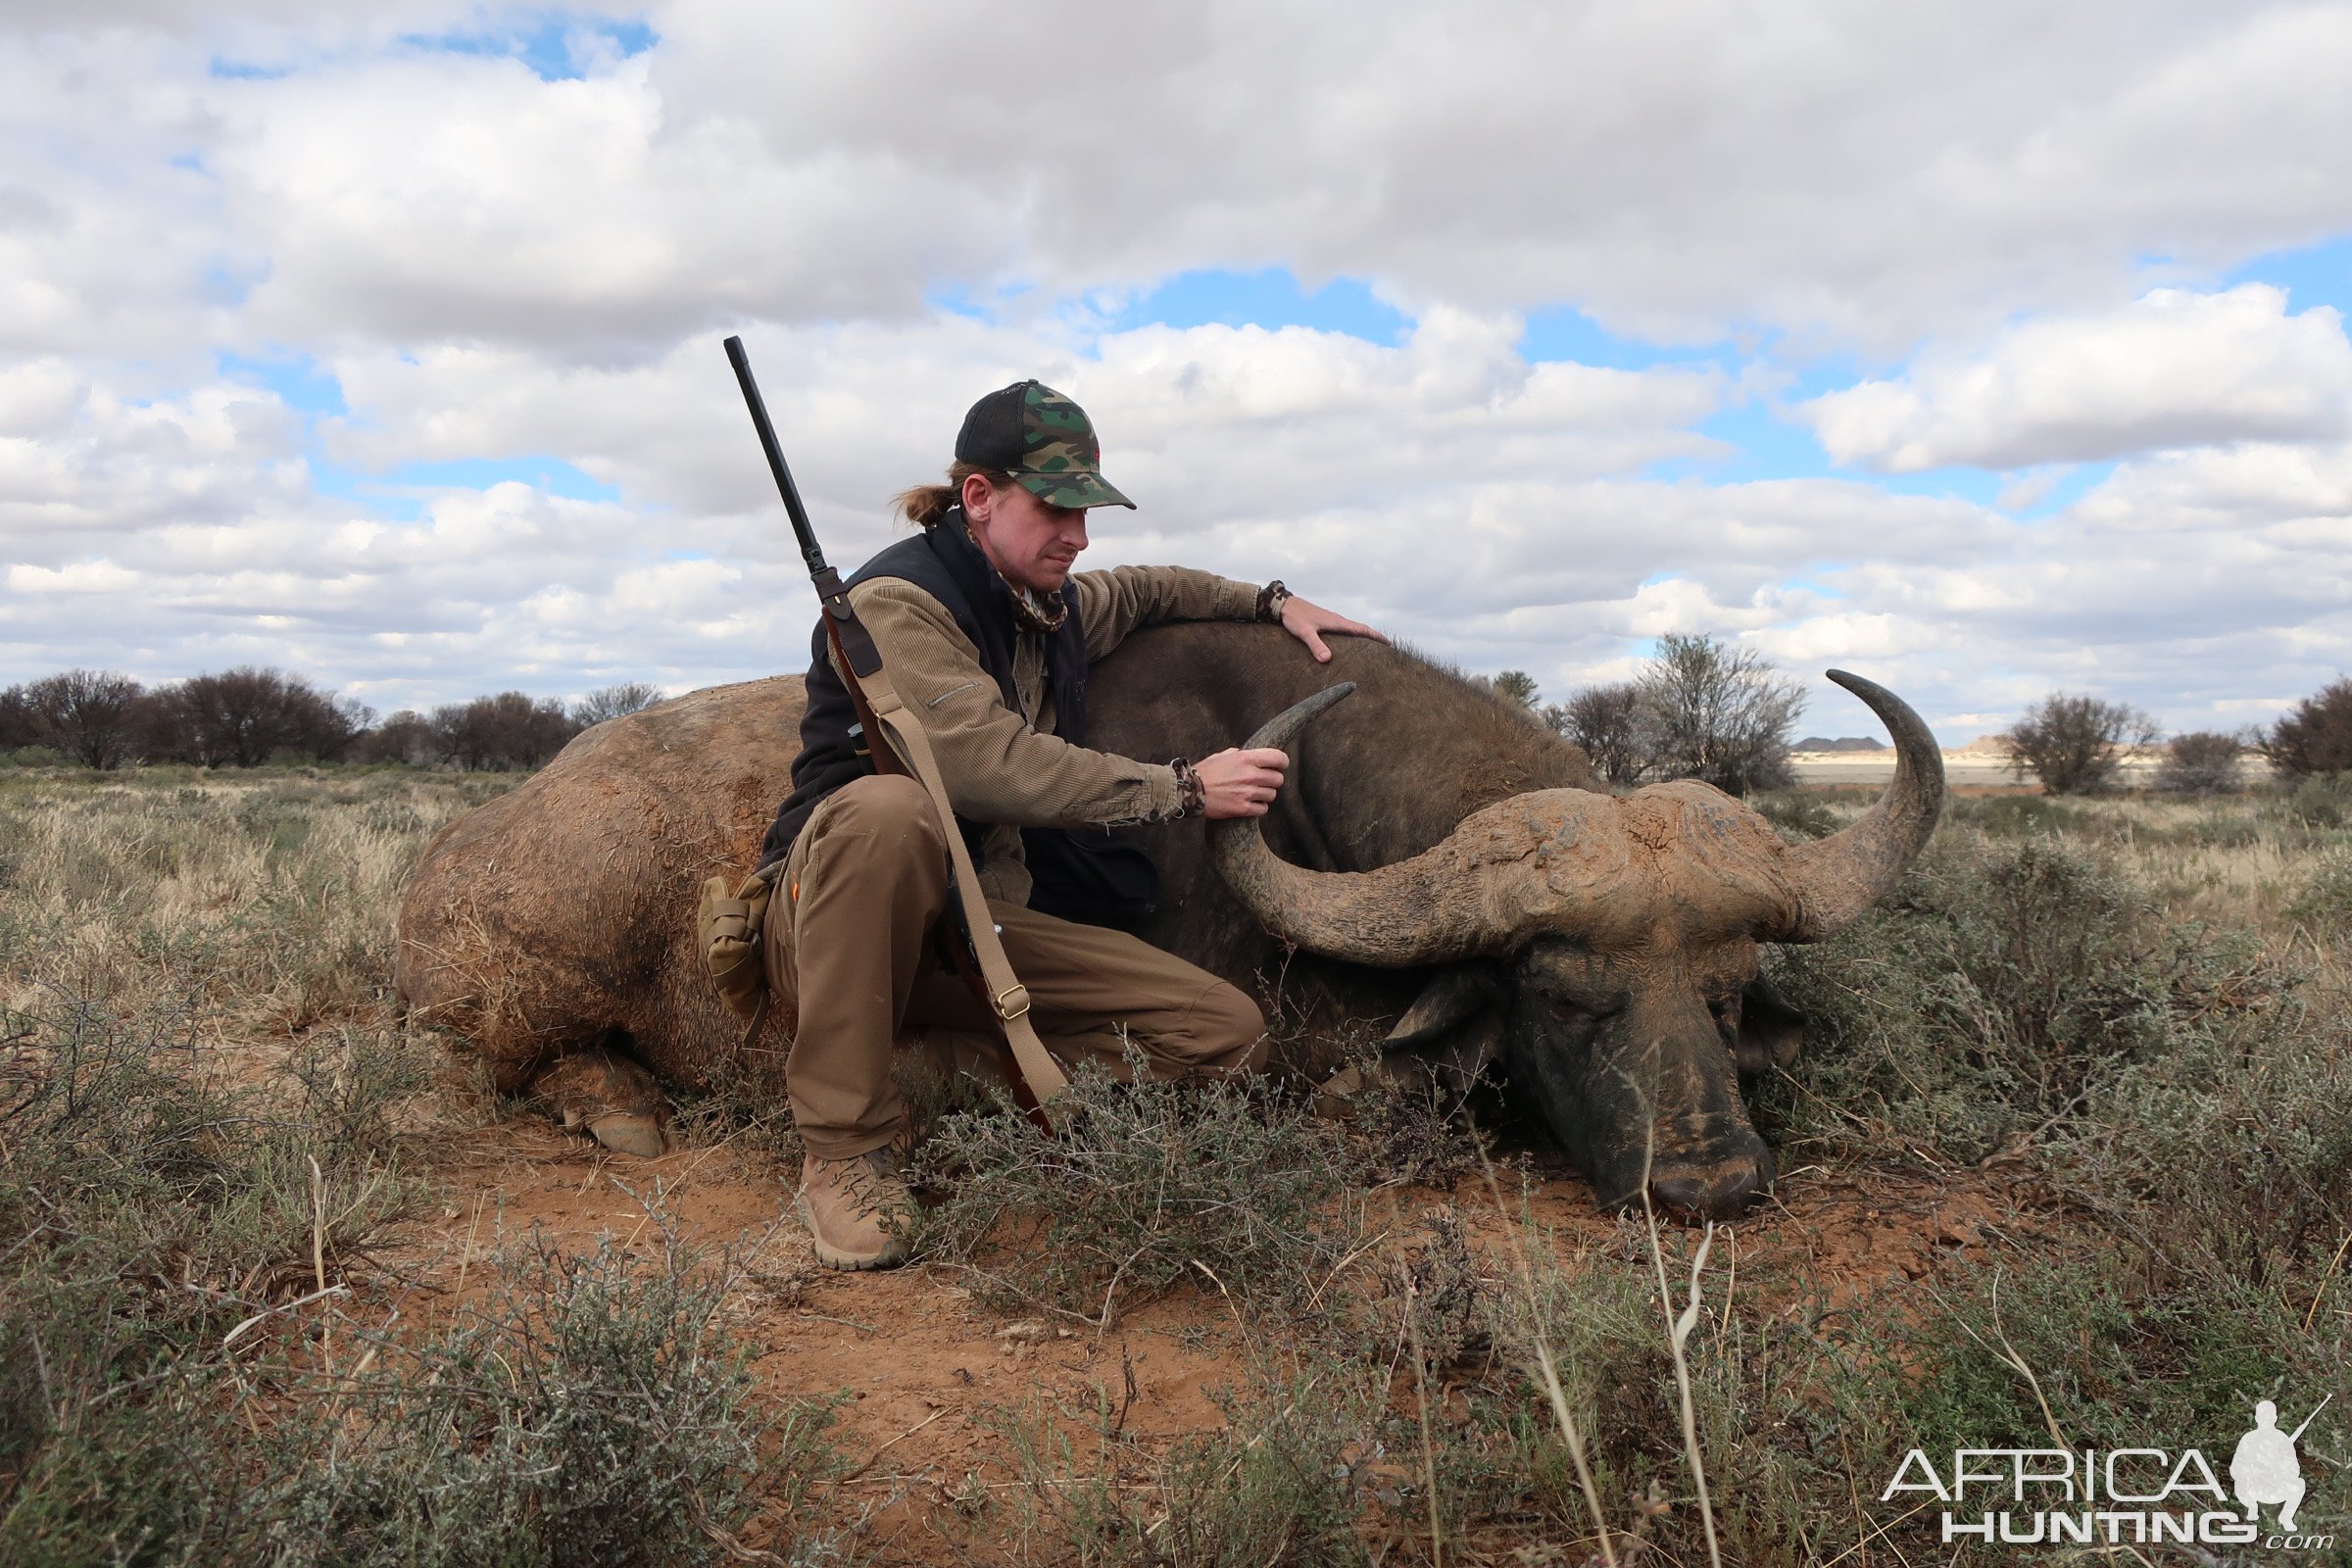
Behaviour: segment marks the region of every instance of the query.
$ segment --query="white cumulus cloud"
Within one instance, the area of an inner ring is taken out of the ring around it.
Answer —
[[[1835,461],[1897,473],[1959,464],[2003,470],[2038,464],[2104,460],[2155,449],[2218,445],[2236,441],[2340,437],[2352,428],[2352,352],[2339,312],[2325,305],[2290,315],[2285,290],[2252,282],[2219,293],[2157,289],[2121,311],[2027,321],[2002,333],[1980,353],[1928,353],[1899,380],[1867,382],[1812,400],[1802,411]]]
[[[1800,670],[1850,662],[1960,723],[2070,684],[2191,718],[2286,701],[2352,664],[2352,359],[2334,312],[2223,276],[2262,254],[2352,233],[2352,6],[2144,0],[1927,8],[1848,1],[1328,6],[1306,0],[1102,7],[1057,38],[1042,84],[1033,31],[951,0],[873,6],[674,0],[600,15],[481,1],[24,0],[0,27],[0,680],[91,663],[161,679],[246,661],[299,668],[384,706],[512,686],[561,696],[631,676],[679,687],[799,665],[809,603],[715,341],[744,331],[833,555],[848,565],[889,538],[888,495],[938,472],[961,411],[980,390],[1034,373],[1084,401],[1142,514],[1103,518],[1091,561],[1173,560],[1298,585],[1478,668],[1528,667],[1552,694],[1616,671],[1659,631],[1733,634]],[[1394,343],[1292,326],[1139,324],[1126,307],[1187,271],[1264,269],[1362,280],[1410,322]],[[1532,364],[1520,348],[1529,313],[1554,306],[1695,358]],[[1854,474],[1821,477],[1764,403],[1835,353],[1901,368],[1807,405],[1802,420]],[[1953,465],[2030,469],[1995,507],[1873,476]],[[1819,687],[1823,728],[1867,727]]]

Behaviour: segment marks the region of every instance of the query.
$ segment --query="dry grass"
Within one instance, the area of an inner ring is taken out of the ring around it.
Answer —
[[[941,1245],[988,1269],[984,1286],[1107,1324],[1130,1298],[1236,1344],[1218,1426],[1143,1442],[1115,1389],[1082,1409],[1036,1400],[998,1413],[1001,1508],[930,1521],[969,1562],[1489,1564],[1944,1561],[1931,1522],[1875,1501],[1902,1450],[2040,1441],[2227,1448],[2255,1397],[2336,1398],[2304,1439],[2310,1520],[2342,1538],[2352,1452],[2352,1005],[2341,953],[2352,919],[2352,825],[2314,799],[1963,801],[1897,900],[1843,940],[1778,958],[1817,1017],[1806,1061],[1761,1097],[1788,1165],[1892,1195],[1960,1188],[1981,1196],[1984,1235],[1918,1272],[1752,1242],[1768,1215],[1719,1233],[1699,1275],[1699,1234],[1574,1214],[1529,1175],[1453,1186],[1482,1144],[1415,1104],[1344,1150],[1278,1101],[1102,1089],[1089,1140],[1041,1158],[1022,1125],[934,1086],[921,1099],[963,1158],[943,1180]],[[430,1141],[497,1113],[390,1004],[394,911],[404,872],[434,828],[511,781],[386,771],[114,777],[0,769],[0,1556],[12,1561],[471,1560],[494,1539],[514,1561],[827,1560],[866,1506],[816,1483],[831,1462],[818,1416],[759,1403],[742,1382],[724,1260],[666,1246],[657,1259],[547,1260],[519,1247],[477,1262],[481,1307],[428,1332],[387,1319],[379,1259],[438,1182]],[[771,1108],[713,1096],[699,1122],[790,1160],[791,1131]],[[1784,831],[1812,835],[1863,809],[1866,794],[1778,806]],[[634,1378],[680,1421],[647,1424],[612,1389]],[[1040,1263],[1004,1245],[1028,1229],[1061,1238]]]
[[[808,1516],[808,1487],[833,1463],[818,1414],[757,1407],[720,1311],[730,1265],[671,1239],[652,1264],[612,1251],[567,1260],[518,1242],[485,1262],[474,1298],[429,1334],[403,1324],[404,1287],[384,1262],[434,1187],[433,1148],[494,1108],[392,1004],[393,923],[406,871],[436,827],[514,781],[498,777],[291,771],[224,780],[162,769],[125,778],[24,771],[0,772],[0,1559],[13,1563],[690,1563],[745,1557],[740,1534],[759,1510],[777,1562],[837,1561],[837,1531]]]

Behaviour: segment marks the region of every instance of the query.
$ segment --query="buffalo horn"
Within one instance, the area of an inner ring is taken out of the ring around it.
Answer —
[[[1865,678],[1833,668],[1827,677],[1859,697],[1888,729],[1897,752],[1895,776],[1866,816],[1830,837],[1787,851],[1790,881],[1797,900],[1797,919],[1783,941],[1814,942],[1834,934],[1893,889],[1905,869],[1923,849],[1939,818],[1945,781],[1941,754],[1934,736],[1912,709],[1894,694]]]
[[[1284,862],[1266,847],[1258,817],[1218,820],[1210,826],[1211,853],[1218,869],[1243,905],[1273,934],[1308,952],[1385,968],[1451,961],[1493,946],[1473,878],[1463,874],[1458,848],[1449,840],[1410,859],[1364,872],[1317,872]],[[1308,720],[1353,692],[1353,682],[1344,682],[1304,699],[1266,723],[1245,743],[1247,748],[1286,748]]]

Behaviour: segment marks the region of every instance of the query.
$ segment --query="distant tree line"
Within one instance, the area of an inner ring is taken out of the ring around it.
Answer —
[[[90,768],[111,769],[138,762],[177,762],[214,767],[254,767],[279,759],[332,762],[389,762],[478,770],[536,768],[587,726],[641,710],[662,699],[660,689],[640,681],[606,687],[571,706],[512,691],[420,710],[402,710],[382,719],[357,699],[333,697],[303,677],[274,669],[245,666],[152,687],[116,672],[76,669],[0,690],[0,753],[42,747]]]
[[[2339,677],[2265,729],[2185,732],[2166,740],[2153,785],[2159,792],[2209,796],[2239,789],[2244,759],[2260,756],[2280,778],[2293,782],[2319,776],[2352,773],[2352,679]],[[2093,794],[2114,786],[2129,751],[2154,743],[2159,732],[2151,717],[2130,705],[2056,691],[2033,706],[2003,737],[2017,778],[2034,777],[2051,794]]]
[[[1697,778],[1740,797],[1792,783],[1789,738],[1804,705],[1801,690],[1757,655],[1701,635],[1669,634],[1634,680],[1584,687],[1559,704],[1544,704],[1536,680],[1524,670],[1506,669],[1487,682],[1497,694],[1581,747],[1604,780],[1619,787],[1669,779]],[[2338,678],[2264,730],[2187,732],[2166,740],[2153,787],[2168,794],[2212,795],[2240,789],[2244,759],[2258,756],[2289,783],[2320,775],[2352,775],[2352,678]],[[2113,788],[2132,750],[2155,743],[2161,731],[2147,714],[2131,705],[2055,691],[2034,705],[2000,738],[2018,779],[2034,778],[2051,794],[2085,794]]]
[[[41,747],[94,769],[150,761],[247,767],[285,759],[493,770],[535,769],[590,725],[640,710],[662,699],[660,689],[640,681],[608,686],[570,706],[511,691],[382,717],[355,699],[333,697],[298,674],[242,665],[150,688],[121,673],[75,669],[0,690],[0,754]],[[1789,739],[1804,706],[1802,690],[1756,654],[1704,635],[1668,634],[1634,679],[1583,688],[1561,703],[1547,705],[1528,672],[1506,669],[1487,682],[1497,695],[1581,747],[1606,781],[1617,786],[1694,777],[1740,797],[1792,783]],[[2185,795],[2225,793],[2239,787],[2243,759],[2257,755],[2287,781],[2352,773],[2352,678],[2339,677],[2263,730],[2187,732],[2166,741],[2154,787]],[[2093,793],[2113,786],[2131,750],[2153,743],[2159,731],[2140,710],[2091,696],[2054,692],[2032,707],[2002,738],[2018,778],[2035,777],[2050,794]]]

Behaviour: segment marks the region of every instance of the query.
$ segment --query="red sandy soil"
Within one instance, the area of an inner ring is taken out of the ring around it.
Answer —
[[[988,1413],[1048,1401],[1091,1411],[1104,1390],[1147,1450],[1224,1422],[1208,1392],[1240,1379],[1245,1328],[1239,1313],[1214,1292],[1183,1293],[1124,1313],[1109,1332],[1037,1314],[1008,1316],[978,1305],[951,1266],[918,1265],[888,1274],[841,1275],[815,1267],[780,1179],[766,1161],[729,1145],[682,1150],[655,1162],[613,1158],[588,1141],[524,1118],[464,1137],[435,1173],[443,1200],[398,1251],[382,1255],[369,1297],[398,1299],[404,1322],[422,1329],[478,1294],[500,1245],[537,1227],[563,1251],[591,1251],[606,1235],[647,1259],[659,1257],[662,1236],[639,1200],[657,1198],[692,1243],[734,1248],[746,1264],[728,1301],[742,1335],[764,1348],[753,1369],[778,1403],[847,1392],[833,1434],[859,1470],[831,1485],[841,1518],[870,1515],[866,1544],[881,1564],[963,1565],[1013,1561],[1006,1507],[1017,1483]],[[1766,1293],[1807,1280],[1837,1301],[1979,1249],[1985,1227],[2019,1225],[1999,1176],[1973,1172],[1946,1178],[1813,1168],[1792,1172],[1766,1205],[1717,1238],[1716,1262],[1732,1264],[1729,1290]],[[1628,1222],[1600,1212],[1573,1173],[1538,1171],[1529,1209],[1565,1249],[1630,1258]],[[1454,1201],[1497,1277],[1510,1267],[1503,1224],[1482,1186],[1450,1196],[1411,1190],[1395,1195],[1399,1213]]]

